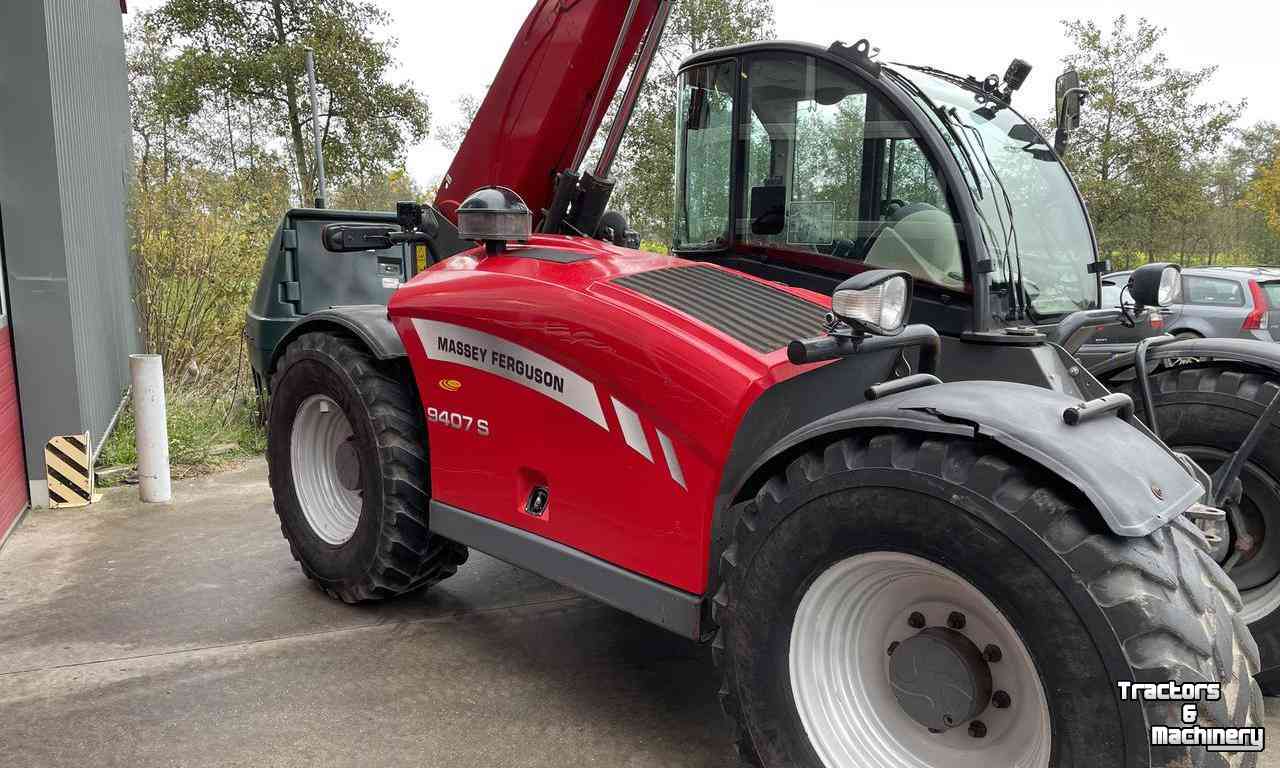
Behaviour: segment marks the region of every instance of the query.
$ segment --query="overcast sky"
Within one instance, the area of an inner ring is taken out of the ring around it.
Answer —
[[[1026,58],[1035,68],[1017,97],[1017,106],[1034,115],[1049,113],[1054,80],[1068,49],[1059,20],[1066,17],[1095,19],[1106,29],[1114,15],[1144,16],[1169,29],[1164,45],[1173,64],[1186,69],[1217,64],[1219,70],[1204,98],[1249,101],[1243,121],[1280,120],[1280,91],[1276,31],[1280,22],[1280,4],[1255,0],[1213,6],[1181,0],[1075,0],[1053,4],[1036,0],[917,0],[907,3],[851,2],[847,0],[775,0],[778,37],[824,44],[839,38],[850,44],[864,36],[881,50],[881,60],[928,64],[964,74],[1002,74],[1012,57]],[[392,15],[392,31],[398,38],[396,80],[408,80],[429,98],[435,127],[457,120],[456,99],[463,94],[481,92],[493,78],[510,43],[533,4],[533,0],[483,0],[471,3],[412,0],[375,0]],[[415,178],[424,183],[444,175],[453,153],[430,138],[409,150],[408,167]],[[162,4],[162,0],[129,0],[130,11],[148,10]]]

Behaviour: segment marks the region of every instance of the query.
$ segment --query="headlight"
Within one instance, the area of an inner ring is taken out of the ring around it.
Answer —
[[[912,278],[908,273],[896,270],[871,270],[844,281],[834,291],[832,299],[832,310],[834,315],[852,327],[855,331],[877,335],[892,336],[900,333],[906,321],[912,293]]]

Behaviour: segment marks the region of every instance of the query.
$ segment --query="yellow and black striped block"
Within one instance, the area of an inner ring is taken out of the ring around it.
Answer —
[[[93,474],[88,450],[89,433],[79,435],[55,436],[48,441],[45,451],[47,482],[51,507],[75,507],[89,505],[93,500]]]

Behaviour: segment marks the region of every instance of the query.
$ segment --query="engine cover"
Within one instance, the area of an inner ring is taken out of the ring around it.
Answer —
[[[479,248],[449,258],[406,283],[391,299],[388,310],[410,358],[427,419],[433,499],[545,537],[694,594],[705,588],[712,512],[726,459],[744,413],[762,392],[814,366],[796,367],[787,361],[785,346],[790,339],[820,334],[828,300],[822,296],[761,281],[719,267],[625,249],[582,238],[535,236],[529,244],[487,257]],[[540,514],[530,514],[528,501],[541,488],[547,496]]]

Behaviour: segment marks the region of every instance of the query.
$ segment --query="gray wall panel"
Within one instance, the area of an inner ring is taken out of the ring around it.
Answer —
[[[98,442],[115,411],[128,380],[127,354],[138,349],[125,216],[129,157],[128,105],[121,16],[116,0],[13,0],[6,2],[0,32],[0,96],[6,105],[0,112],[0,203],[28,466],[33,482],[33,501],[40,502],[34,486],[43,476],[43,442],[51,435],[90,430]]]
[[[70,313],[82,420],[97,444],[110,422],[128,380],[127,354],[137,349],[128,284],[130,272],[126,249],[125,215],[129,145],[128,104],[121,14],[117,3],[106,0],[45,0],[53,113],[70,302]]]

